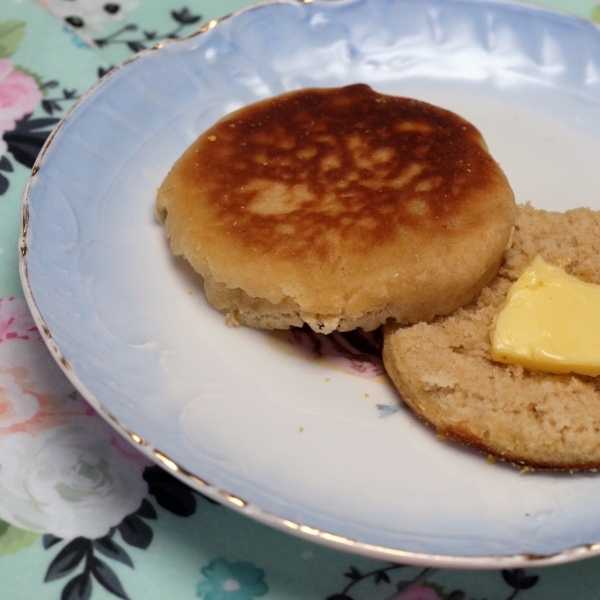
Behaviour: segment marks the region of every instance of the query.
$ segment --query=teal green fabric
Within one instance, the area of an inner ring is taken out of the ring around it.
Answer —
[[[93,51],[68,27],[35,2],[30,0],[19,3],[3,1],[0,13],[0,24],[12,22],[20,26],[24,36],[9,43],[4,55],[0,51],[0,58],[10,59],[16,67],[27,71],[41,82],[55,81],[61,86],[43,91],[45,99],[63,96],[60,92],[63,88],[76,91],[76,96],[80,95],[98,79],[97,72],[99,67],[108,65],[108,61]],[[29,169],[13,160],[14,171],[6,174],[10,185],[7,192],[0,197],[0,297],[19,296],[23,294],[18,275],[18,256],[17,247],[20,224],[19,213],[22,193],[29,175]],[[53,116],[60,119],[73,103],[75,98],[57,101],[58,107]],[[38,107],[34,117],[51,117]],[[69,61],[59,60],[60,56],[69,56]],[[0,49],[2,46],[2,37],[0,37]]]
[[[519,589],[511,586],[499,571],[427,570],[375,561],[307,543],[251,521],[225,508],[200,499],[196,513],[189,517],[179,517],[157,506],[158,518],[153,526],[154,538],[146,550],[127,548],[135,569],[114,561],[107,561],[118,576],[126,593],[131,599],[212,598],[205,594],[214,591],[215,578],[209,577],[216,561],[233,580],[244,562],[251,573],[263,572],[267,593],[261,596],[255,593],[260,586],[240,585],[239,591],[246,590],[239,598],[262,598],[282,600],[323,600],[342,593],[355,600],[384,600],[393,595],[398,584],[423,576],[422,583],[406,598],[414,600],[431,600],[453,598],[504,600],[516,597],[535,600],[597,599],[600,595],[600,558],[557,567],[530,569],[517,575],[517,581],[532,587]],[[39,541],[15,554],[0,557],[0,577],[3,595],[11,599],[59,599],[65,580],[42,583],[51,559],[57,554],[55,547],[45,550]],[[94,585],[93,600],[115,598],[99,585]],[[233,600],[235,596],[223,594],[222,598]],[[196,596],[199,588],[204,595]]]
[[[543,7],[550,8],[582,17],[590,19],[597,4],[592,0],[529,0],[529,3],[539,5]]]
[[[248,519],[193,492],[155,467],[142,466],[149,493],[138,511],[126,517],[120,525],[95,542],[85,538],[63,539],[43,531],[32,532],[0,519],[0,597],[12,600],[105,599],[160,600],[164,599],[245,600],[264,598],[275,600],[381,600],[394,597],[409,600],[507,600],[518,597],[527,600],[600,599],[600,557],[556,567],[500,571],[451,571],[396,565],[340,552],[293,537]],[[42,98],[30,119],[39,119],[39,130],[45,136],[78,98],[108,70],[144,47],[150,47],[167,35],[188,36],[205,23],[248,5],[247,0],[130,0],[115,20],[102,20],[96,29],[74,28],[52,11],[58,3],[32,0],[0,0],[0,60],[10,60],[12,70],[28,75],[41,88]],[[5,189],[0,196],[0,299],[23,298],[18,273],[18,247],[21,198],[30,170],[9,148],[0,167]],[[542,0],[536,3],[600,21],[600,12],[594,0]],[[76,402],[76,394],[64,392],[63,403]],[[0,376],[5,367],[0,356]],[[76,409],[85,413],[84,402]],[[97,3],[100,11],[106,3]]]

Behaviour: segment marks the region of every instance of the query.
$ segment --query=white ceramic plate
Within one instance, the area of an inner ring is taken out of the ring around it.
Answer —
[[[223,317],[207,305],[199,278],[170,254],[163,229],[153,216],[154,193],[174,161],[195,137],[227,112],[268,96],[307,86],[335,86],[364,81],[380,92],[416,97],[458,112],[479,127],[514,187],[518,201],[557,210],[583,205],[600,208],[600,32],[592,23],[523,5],[481,0],[345,0],[305,3],[288,1],[251,8],[209,26],[200,34],[139,55],[98,84],[68,115],[41,154],[25,194],[22,275],[28,301],[57,361],[90,403],[143,452],[204,493],[272,526],[344,549],[394,561],[429,565],[491,568],[564,562],[600,552],[600,474],[521,473],[511,466],[487,463],[484,457],[438,439],[406,410],[381,412],[376,405],[398,406],[398,398],[391,385],[346,374],[280,351],[266,332],[226,328]]]

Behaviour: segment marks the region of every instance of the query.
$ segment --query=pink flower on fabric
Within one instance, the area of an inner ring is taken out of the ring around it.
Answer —
[[[33,322],[29,311],[24,302],[19,299],[13,297],[9,298],[0,298],[0,343],[10,339],[25,339],[36,338],[41,339],[39,332]]]
[[[403,593],[398,596],[402,600],[440,600],[440,598],[436,592],[432,588],[425,586],[419,585]]]
[[[14,129],[17,121],[26,115],[32,113],[37,105],[42,100],[42,95],[35,81],[31,76],[21,72],[13,70],[12,62],[8,59],[0,59],[0,139],[4,132]],[[4,153],[0,148],[0,155]]]
[[[85,405],[83,401],[75,402],[71,400],[59,397],[51,393],[39,393],[34,390],[40,385],[36,381],[35,370],[30,367],[18,367],[10,369],[4,369],[1,364],[3,357],[0,353],[0,448],[3,436],[24,432],[35,437],[51,428],[68,423],[83,412]]]
[[[26,303],[22,298],[0,298],[0,445],[3,436],[19,432],[24,432],[35,436],[49,428],[68,423],[73,416],[84,413],[88,405],[82,400],[75,401],[72,384],[65,378],[47,350],[35,325]]]

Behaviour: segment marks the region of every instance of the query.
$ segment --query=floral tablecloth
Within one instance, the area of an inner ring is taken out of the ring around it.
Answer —
[[[53,127],[84,91],[110,69],[138,51],[163,39],[188,35],[208,21],[250,4],[243,0],[0,0],[0,598],[9,600],[129,598],[133,600],[200,598],[207,600],[250,600],[254,598],[344,600],[401,598],[407,600],[513,599],[600,598],[600,558],[549,568],[496,571],[457,571],[429,569],[379,562],[314,545],[263,526],[197,494],[140,455],[109,428],[72,387],[50,357],[28,311],[19,280],[17,247],[21,194],[37,154]],[[600,7],[592,0],[546,0],[539,3],[600,21]]]

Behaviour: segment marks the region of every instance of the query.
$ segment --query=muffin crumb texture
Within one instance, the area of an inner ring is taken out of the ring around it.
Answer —
[[[384,359],[387,370],[406,403],[419,415],[447,437],[478,449],[499,459],[530,467],[566,470],[595,469],[600,466],[600,378],[571,374],[562,375],[529,371],[518,365],[507,365],[492,361],[490,355],[489,329],[510,286],[539,253],[550,264],[559,265],[583,281],[600,284],[600,213],[583,208],[561,213],[541,211],[526,205],[518,208],[512,247],[505,252],[505,259],[495,280],[483,290],[477,300],[449,316],[439,318],[429,324],[422,323],[409,327],[387,326],[385,336]]]

